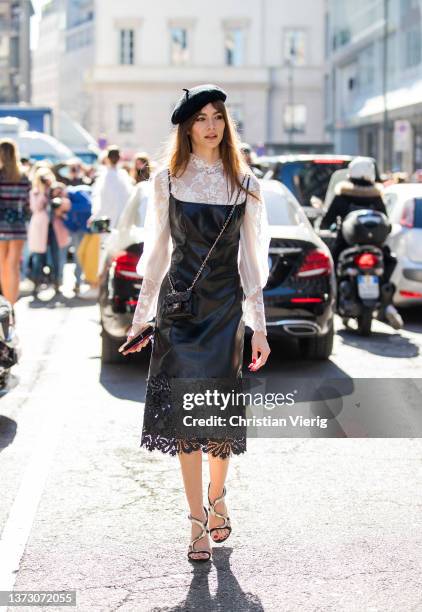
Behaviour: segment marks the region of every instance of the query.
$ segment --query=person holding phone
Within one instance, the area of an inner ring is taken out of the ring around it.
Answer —
[[[146,213],[144,249],[136,271],[143,279],[128,342],[142,331],[148,331],[151,319],[156,319],[152,335],[148,335],[132,348],[122,346],[120,350],[125,354],[142,350],[149,342],[153,342],[147,384],[141,446],[151,451],[156,450],[179,457],[192,525],[192,539],[187,553],[190,561],[207,561],[212,557],[208,533],[214,542],[221,543],[229,537],[232,530],[225,501],[225,483],[231,455],[246,452],[246,436],[244,431],[225,433],[224,429],[214,438],[180,436],[171,428],[172,419],[184,411],[181,403],[172,401],[175,389],[188,392],[200,385],[218,390],[220,381],[232,381],[235,386],[242,378],[245,324],[252,328],[252,361],[248,368],[254,373],[265,365],[270,352],[266,336],[266,325],[262,290],[269,278],[268,251],[270,236],[266,211],[258,181],[244,162],[235,125],[225,104],[227,94],[216,85],[206,84],[185,90],[172,113],[173,132],[165,165],[153,178],[153,195]],[[208,509],[203,506],[202,475],[202,453],[207,453],[209,465]]]

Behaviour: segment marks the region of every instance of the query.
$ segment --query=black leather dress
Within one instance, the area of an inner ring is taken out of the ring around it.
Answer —
[[[213,428],[182,428],[187,435],[180,434],[181,418],[186,415],[205,416],[213,414],[224,416],[227,422],[233,407],[203,408],[201,413],[185,410],[182,397],[184,393],[198,393],[210,389],[223,393],[242,391],[242,372],[245,324],[242,318],[242,302],[244,294],[238,269],[238,255],[241,225],[245,213],[246,200],[237,204],[231,219],[212,252],[193,289],[194,317],[190,319],[170,320],[163,312],[163,298],[171,289],[167,274],[162,281],[158,297],[155,332],[148,375],[141,445],[149,450],[157,449],[170,455],[201,450],[223,458],[246,451],[246,428],[221,424]],[[173,247],[169,272],[173,285],[181,281],[185,287],[190,286],[200,266],[219,233],[233,205],[196,203],[179,200],[172,193],[169,175],[169,219]],[[244,415],[244,408],[236,401],[235,414]]]

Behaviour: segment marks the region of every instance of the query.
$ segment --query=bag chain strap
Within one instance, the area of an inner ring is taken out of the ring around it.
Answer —
[[[190,287],[187,288],[186,291],[190,291],[199,277],[212,251],[220,238],[231,218],[233,214],[241,191],[241,187],[243,187],[244,180],[243,178],[242,184],[238,191],[235,202],[219,234],[215,240],[199,269]],[[175,289],[171,280],[169,272],[167,274],[170,284],[172,290],[171,293],[177,293]]]

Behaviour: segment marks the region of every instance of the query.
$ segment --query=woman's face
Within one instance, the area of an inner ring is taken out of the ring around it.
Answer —
[[[200,113],[196,118],[191,128],[190,133],[193,145],[201,148],[206,147],[212,149],[219,146],[223,138],[225,126],[224,118],[221,112],[216,110],[212,103],[209,103],[201,109]]]

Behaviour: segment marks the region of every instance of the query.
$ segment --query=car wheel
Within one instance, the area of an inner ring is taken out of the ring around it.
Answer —
[[[328,332],[322,336],[320,336],[309,338],[303,338],[299,339],[299,349],[301,357],[308,360],[328,360],[333,350],[334,330],[333,322],[331,322]]]
[[[118,352],[118,348],[123,342],[117,340],[111,336],[103,329],[102,334],[101,362],[106,364],[121,363],[125,362],[125,356]]]

